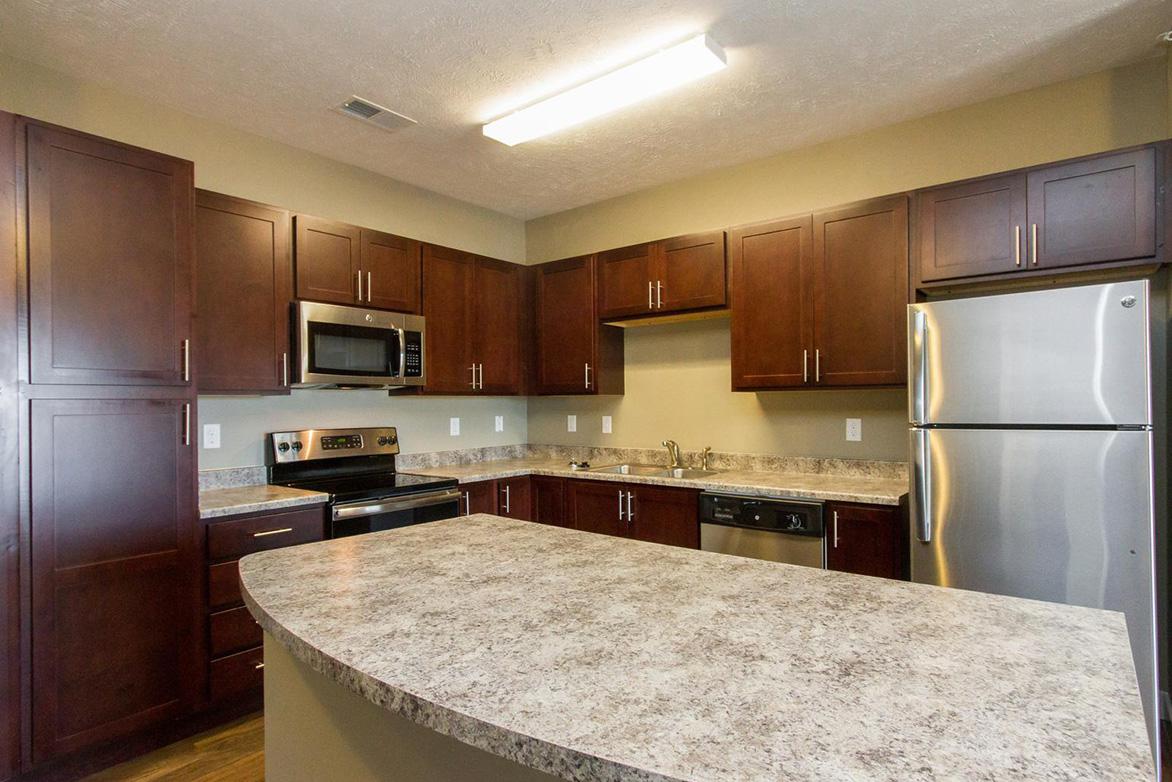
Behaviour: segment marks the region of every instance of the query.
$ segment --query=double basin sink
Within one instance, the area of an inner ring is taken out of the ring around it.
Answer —
[[[716,474],[719,471],[687,468],[666,468],[662,466],[625,463],[589,469],[585,472],[625,475],[629,475],[666,478],[687,479],[702,478]]]

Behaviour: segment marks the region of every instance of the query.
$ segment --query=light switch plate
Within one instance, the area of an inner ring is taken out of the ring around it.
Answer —
[[[602,434],[611,434],[613,430],[612,423],[612,417],[608,415],[604,415],[602,418]]]
[[[208,449],[217,449],[221,447],[221,428],[219,424],[203,424],[203,448]]]
[[[846,441],[857,442],[862,441],[862,423],[861,419],[855,418],[848,418],[846,421]]]
[[[504,432],[504,415],[496,415],[494,421],[494,432]]]
[[[459,436],[460,432],[460,419],[457,417],[451,417],[450,420],[450,436]]]
[[[577,432],[577,415],[567,415],[567,432]]]

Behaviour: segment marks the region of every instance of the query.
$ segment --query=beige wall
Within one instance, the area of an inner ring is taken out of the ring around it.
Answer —
[[[1172,136],[1172,100],[1169,96],[1170,61],[1152,59],[1130,66],[938,114],[746,164],[530,221],[527,225],[527,253],[533,263],[667,236],[757,221],[899,191]],[[906,459],[906,398],[902,390],[731,393],[727,321],[694,323],[627,330],[626,395],[620,398],[534,398],[529,403],[529,438],[535,442],[656,446],[665,436],[677,439],[686,450],[709,445],[721,449],[798,455]],[[863,442],[847,443],[844,432],[846,417],[863,418]],[[600,416],[614,416],[614,434],[600,434]],[[578,434],[566,433],[566,414],[578,414]]]

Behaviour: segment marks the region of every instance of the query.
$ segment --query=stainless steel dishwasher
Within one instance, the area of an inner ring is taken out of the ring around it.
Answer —
[[[702,550],[820,568],[825,568],[823,508],[820,502],[752,497],[704,492],[700,496],[700,533]]]

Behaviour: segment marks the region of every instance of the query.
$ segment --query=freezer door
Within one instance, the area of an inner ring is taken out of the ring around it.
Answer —
[[[1150,431],[1054,430],[912,429],[911,437],[913,460],[911,570],[914,581],[1125,612],[1144,708],[1152,728],[1156,701],[1154,622],[1152,436]]]
[[[1150,425],[1148,281],[1143,280],[909,305],[909,420],[915,425],[935,424]]]

